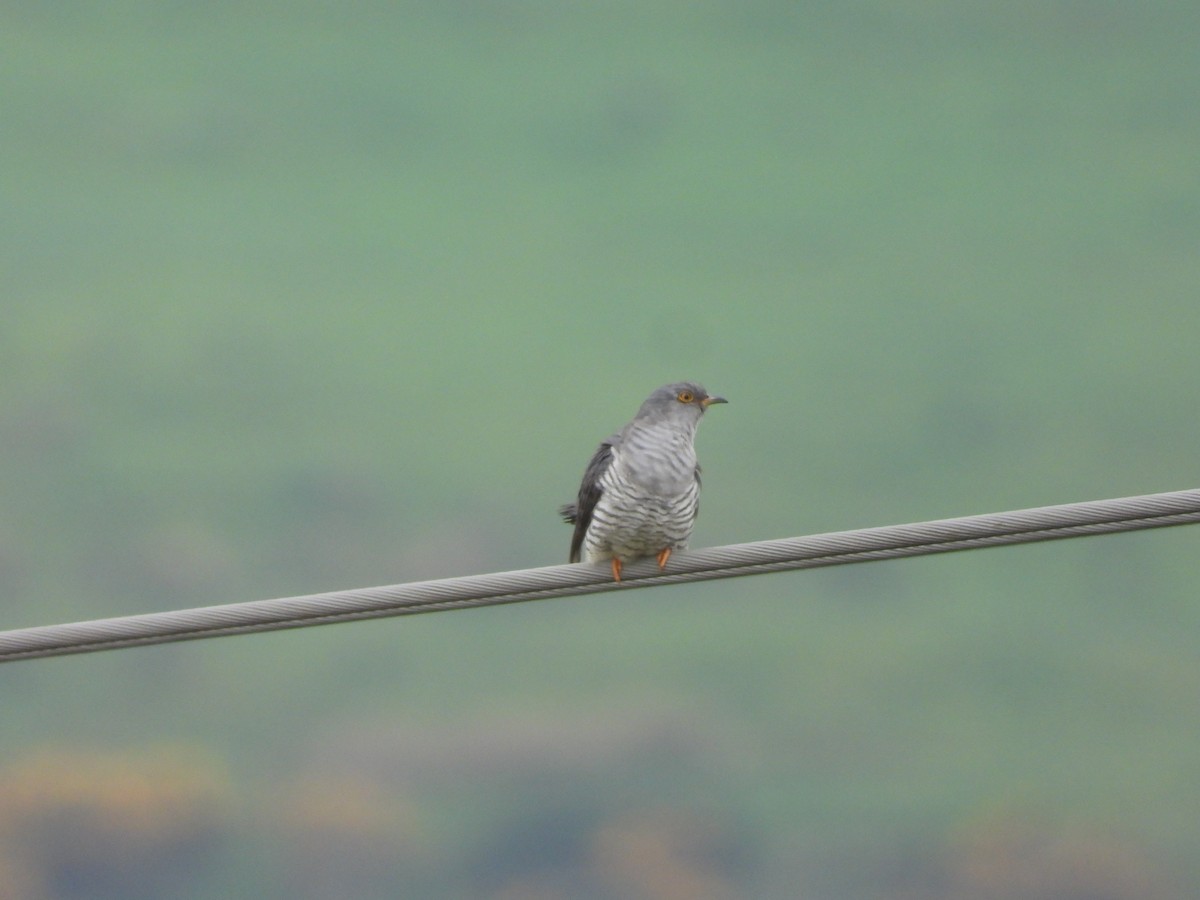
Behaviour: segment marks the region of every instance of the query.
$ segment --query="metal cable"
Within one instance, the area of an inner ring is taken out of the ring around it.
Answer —
[[[613,583],[608,565],[565,565],[96,620],[0,632],[0,662],[390,616],[439,611],[789,570],[844,564],[1200,522],[1200,489],[1035,508],[974,516],[715,547],[672,555],[666,571],[660,572],[652,558],[626,564],[621,584]]]

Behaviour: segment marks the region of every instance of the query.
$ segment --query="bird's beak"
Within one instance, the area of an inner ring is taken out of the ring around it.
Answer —
[[[721,404],[729,402],[724,397],[718,396],[708,396],[701,400],[701,405],[704,409],[713,404]]]

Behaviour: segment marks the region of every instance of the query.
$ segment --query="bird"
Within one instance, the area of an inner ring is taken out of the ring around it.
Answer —
[[[701,417],[711,405],[728,403],[724,397],[711,395],[696,382],[684,381],[661,386],[648,395],[633,420],[598,446],[584,473],[576,501],[558,509],[565,522],[574,525],[569,557],[570,563],[609,561],[614,581],[620,582],[623,562],[654,554],[660,570],[664,569],[672,551],[685,549],[697,516],[701,478],[693,441]]]

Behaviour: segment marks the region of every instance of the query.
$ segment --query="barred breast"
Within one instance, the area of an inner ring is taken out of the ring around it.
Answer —
[[[700,488],[693,442],[694,430],[648,426],[628,429],[619,445],[613,448],[613,461],[599,480],[602,492],[593,512],[593,517],[584,539],[584,551],[589,562],[615,557],[624,560],[656,554],[663,549],[679,550],[685,548],[692,532],[697,513]]]

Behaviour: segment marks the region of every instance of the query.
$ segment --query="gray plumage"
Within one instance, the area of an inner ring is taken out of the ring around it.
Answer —
[[[698,510],[700,473],[693,442],[699,422],[708,405],[727,402],[723,398],[709,395],[701,385],[686,381],[658,387],[643,403],[635,418],[616,434],[601,443],[585,471],[576,502],[559,509],[565,520],[575,526],[569,557],[571,562],[611,560],[614,577],[619,580],[622,561],[657,554],[661,568],[672,551],[686,548]]]

